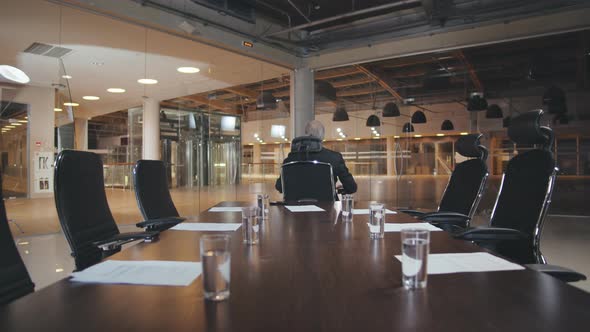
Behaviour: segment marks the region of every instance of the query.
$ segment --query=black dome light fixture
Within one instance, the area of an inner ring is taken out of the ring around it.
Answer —
[[[489,119],[499,119],[503,118],[503,113],[501,108],[496,104],[492,104],[487,109],[485,117]]]
[[[471,112],[478,111],[482,111],[487,110],[488,106],[487,100],[483,97],[483,93],[477,92],[471,94],[468,100],[467,110]]]
[[[349,117],[347,112],[345,108],[343,107],[338,107],[334,113],[333,115],[333,119],[331,119],[335,122],[349,121]]]
[[[267,91],[263,91],[262,93],[258,95],[256,102],[256,109],[259,110],[273,110],[277,108],[277,100],[271,92]]]
[[[381,124],[379,117],[376,115],[371,115],[367,118],[366,125],[368,127],[379,127]]]
[[[444,120],[441,125],[441,130],[445,131],[449,131],[454,130],[454,126],[451,120],[446,119],[448,120]]]
[[[388,102],[384,107],[382,113],[383,117],[399,117],[401,114],[399,109],[396,103],[392,102]]]
[[[419,111],[414,112],[411,118],[411,122],[414,123],[418,124],[425,123],[427,122],[425,114],[421,110],[417,110]]]
[[[403,125],[402,131],[403,133],[407,133],[414,132],[415,131],[413,126],[412,124],[408,122]]]

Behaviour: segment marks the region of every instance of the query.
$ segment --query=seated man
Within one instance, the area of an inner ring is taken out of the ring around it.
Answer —
[[[352,175],[347,168],[341,154],[337,152],[322,147],[320,151],[316,152],[311,152],[303,154],[299,152],[290,152],[287,158],[283,162],[283,164],[294,161],[315,160],[321,162],[329,163],[332,167],[334,174],[334,183],[339,179],[343,186],[344,193],[349,194],[355,193],[357,190],[357,185]],[[323,141],[325,130],[321,122],[312,119],[306,126],[305,131],[306,135],[318,138]],[[275,188],[282,193],[282,184],[280,176],[276,181]]]

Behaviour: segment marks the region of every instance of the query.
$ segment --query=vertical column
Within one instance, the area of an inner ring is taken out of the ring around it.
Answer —
[[[395,142],[393,137],[387,137],[386,140],[386,158],[387,176],[392,176],[397,174],[395,174],[394,163],[394,146]]]
[[[75,118],[74,121],[75,144],[75,150],[88,150],[88,120],[84,118]]]
[[[298,68],[291,72],[290,97],[290,111],[291,137],[293,138],[304,135],[305,126],[308,121],[313,120],[315,116],[314,106],[314,71],[309,68]]]
[[[149,97],[143,97],[143,121],[142,144],[142,159],[155,160],[160,160],[160,123],[159,114],[160,110],[159,101]]]

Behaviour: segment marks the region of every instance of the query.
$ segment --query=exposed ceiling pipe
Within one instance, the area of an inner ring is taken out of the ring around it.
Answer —
[[[270,33],[264,36],[265,37],[273,36],[300,30],[311,27],[327,23],[346,18],[362,15],[370,13],[377,11],[395,8],[408,6],[412,5],[417,6],[421,6],[421,0],[403,0],[394,3],[368,8],[339,15],[322,19],[293,27],[279,31]]]
[[[288,2],[303,18],[310,23],[312,22],[295,4],[290,0],[288,0]]]
[[[276,11],[287,17],[288,21],[288,26],[290,27],[292,26],[291,21],[291,17],[287,12],[280,9],[272,5],[265,2],[266,1],[257,0],[257,4],[258,3],[266,7]]]

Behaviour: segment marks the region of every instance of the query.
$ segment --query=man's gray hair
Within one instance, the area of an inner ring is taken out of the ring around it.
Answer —
[[[325,135],[325,129],[323,125],[320,121],[314,120],[310,120],[307,124],[305,128],[305,134],[323,140]]]

